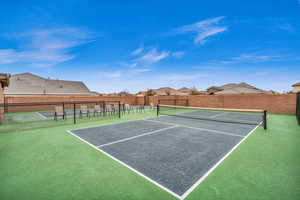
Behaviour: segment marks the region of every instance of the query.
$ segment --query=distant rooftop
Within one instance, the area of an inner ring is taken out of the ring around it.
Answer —
[[[93,95],[84,83],[80,81],[52,80],[54,79],[45,78],[29,73],[22,73],[20,74],[15,74],[10,77],[10,82],[9,86],[4,90],[5,94],[61,94],[65,94],[86,95]]]
[[[242,83],[235,84],[237,83],[232,83],[217,87],[215,86],[212,87],[207,89],[207,91],[211,94],[248,94],[265,93],[271,93],[268,91],[266,91],[255,87],[249,84],[242,82]]]
[[[300,82],[293,84],[292,87],[299,86],[300,86]]]

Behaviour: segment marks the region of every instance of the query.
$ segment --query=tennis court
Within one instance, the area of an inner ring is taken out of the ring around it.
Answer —
[[[208,110],[197,110],[189,108],[171,107],[161,107],[159,110],[159,117],[112,124],[80,129],[70,131],[68,132],[120,163],[177,197],[183,199],[219,164],[264,121],[264,115],[245,112],[212,111]]]

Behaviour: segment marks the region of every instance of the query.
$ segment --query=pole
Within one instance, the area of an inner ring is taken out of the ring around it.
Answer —
[[[157,104],[157,118],[159,115],[159,108],[160,110],[159,104]]]
[[[106,103],[107,102],[103,101],[103,115],[105,118],[106,114]]]
[[[65,119],[65,105],[63,101],[63,111],[64,115],[63,113],[63,119]]]
[[[74,120],[74,124],[76,124],[76,104],[74,102],[73,107]]]
[[[268,129],[267,128],[267,112],[268,111],[264,110],[263,120],[264,130]]]
[[[119,100],[118,105],[118,113],[120,119],[121,117],[121,102]]]

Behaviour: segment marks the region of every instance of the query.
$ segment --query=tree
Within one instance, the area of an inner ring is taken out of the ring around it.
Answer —
[[[215,93],[224,90],[222,88],[214,86],[213,86],[209,88],[208,87],[207,92],[210,94],[214,94]]]
[[[193,89],[192,87],[189,94],[192,95],[199,95],[202,93],[200,92],[195,88],[197,87],[193,87]]]
[[[133,94],[130,94],[128,90],[124,90],[120,92],[116,95],[121,96],[130,96]]]
[[[156,94],[156,93],[153,89],[149,89],[148,91],[147,89],[146,96],[155,96]]]

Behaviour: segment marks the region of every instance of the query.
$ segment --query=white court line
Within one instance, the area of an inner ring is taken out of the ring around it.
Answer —
[[[139,135],[123,139],[119,140],[109,143],[103,144],[104,145],[95,146],[98,148],[114,144],[119,143],[130,140],[141,137],[148,135],[154,134],[155,133],[164,131],[170,129],[177,127],[180,127],[177,125],[173,125],[175,126],[168,127],[153,131],[144,133],[144,134]]]
[[[107,156],[113,160],[126,167],[134,172],[157,186],[162,189],[169,193],[175,197],[179,199],[181,199],[181,196],[178,195],[172,191],[153,180],[142,173],[136,170],[120,160],[106,152],[98,148],[92,144],[83,139],[76,135],[77,134],[72,133],[72,131],[68,130],[66,131],[78,139],[94,148],[95,149],[100,152]]]
[[[214,121],[218,123],[231,123],[229,120],[228,122],[221,120],[215,119],[211,117],[208,117],[208,119],[199,117],[200,116],[196,117],[190,116],[182,115],[178,115],[174,114],[176,115],[161,115],[159,116],[168,117],[177,117],[175,116],[190,118],[188,117],[192,117],[192,119],[201,120],[207,120],[212,119],[212,121]],[[243,125],[257,125],[257,122],[256,121],[240,120],[235,120],[236,123],[239,123]],[[196,111],[191,111],[194,112],[198,112]],[[179,114],[183,114],[185,113],[181,113]],[[233,124],[235,123],[233,122],[232,122]],[[260,121],[259,123],[261,123]]]
[[[208,117],[210,118],[214,118],[220,116],[227,114],[225,113],[218,113],[218,114]]]
[[[114,121],[107,124],[96,125],[83,128],[73,129],[71,130],[74,131],[86,129],[95,128],[99,127],[108,126],[112,125],[125,123],[130,122],[138,121],[142,121],[146,119],[151,119],[155,117],[153,116],[151,117],[138,119],[128,120],[123,121],[119,122],[114,122]]]
[[[212,167],[194,184],[181,196],[181,199],[183,199],[187,197],[203,180],[218,167],[232,152],[254,132],[260,125],[259,123],[253,130],[252,130],[238,143],[222,158]]]
[[[191,129],[206,131],[219,134],[227,135],[236,137],[240,137],[244,138],[244,136],[239,135],[226,132],[220,131],[209,129],[202,128],[192,127],[184,125],[177,124],[173,123],[165,122],[157,121],[149,119],[144,119],[144,121],[148,121],[155,122],[163,124],[174,125],[176,125],[180,127],[183,127]]]
[[[49,118],[45,116],[38,112],[36,112],[38,115],[44,119],[48,119]]]

